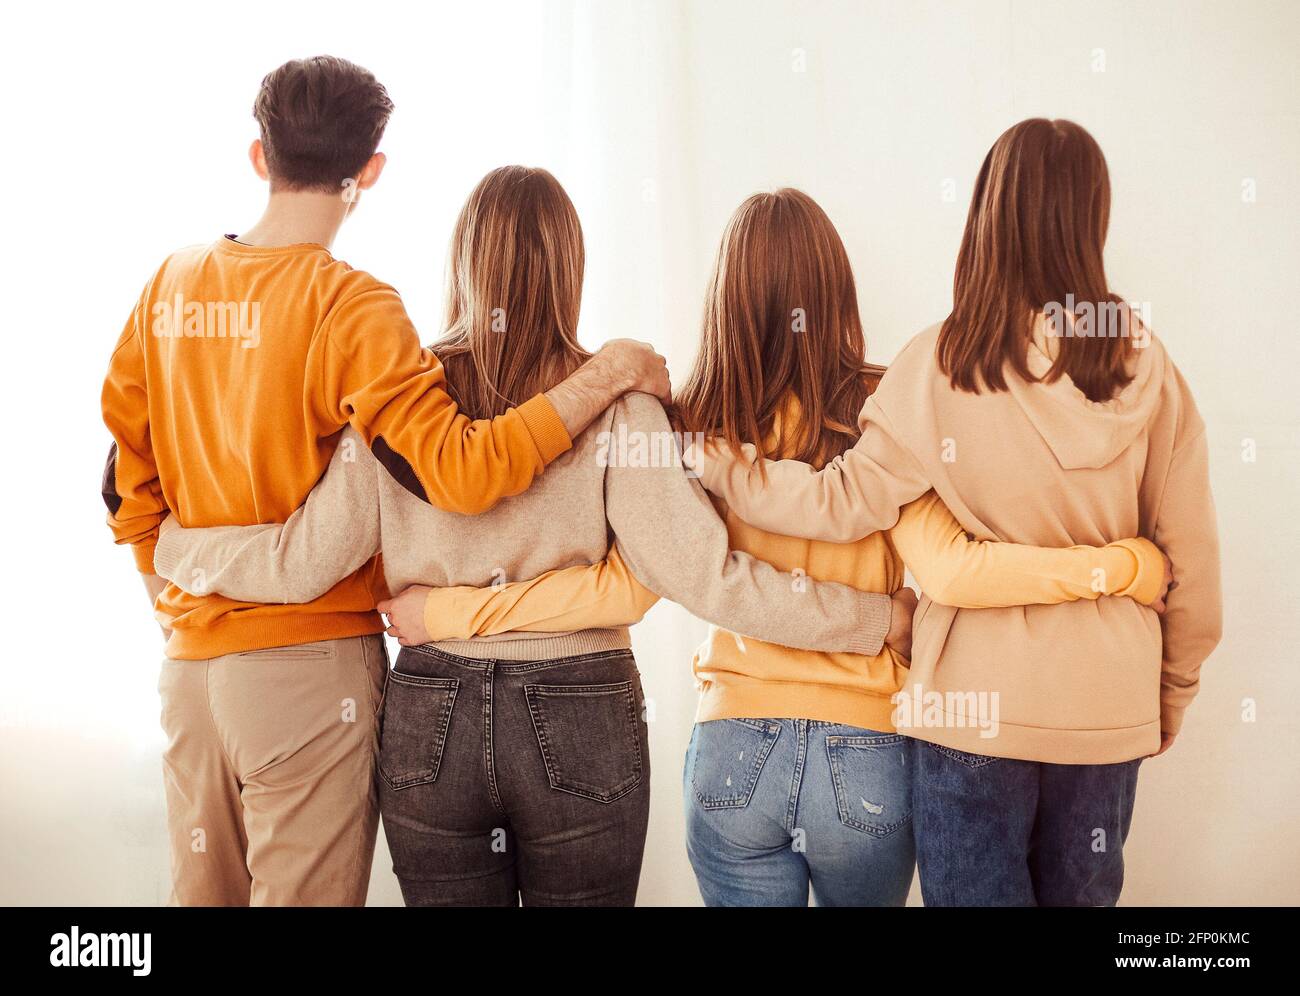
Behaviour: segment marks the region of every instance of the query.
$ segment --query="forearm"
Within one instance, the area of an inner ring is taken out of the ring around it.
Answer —
[[[616,549],[611,549],[608,558],[594,565],[569,568],[547,572],[531,580],[482,589],[464,586],[429,590],[423,613],[429,640],[462,639],[512,632],[566,632],[583,629],[625,627],[638,622],[658,597],[635,579]]]
[[[560,384],[545,393],[545,397],[552,405],[571,438],[576,437],[602,412],[633,386],[634,381],[629,371],[619,369],[606,354],[597,353]]]
[[[302,507],[295,510],[283,524],[183,529],[170,518],[163,525],[154,559],[158,572],[191,594],[217,593],[241,601],[278,604],[311,602],[358,569],[379,551],[380,533],[377,474],[381,471],[354,431],[346,431],[327,470]]]
[[[1096,599],[1104,595],[1129,595],[1146,605],[1155,599],[1162,586],[1164,566],[1161,552],[1149,541],[1141,539],[1124,540],[1104,547],[1082,546],[1051,548],[971,539],[933,491],[907,506],[889,535],[924,592],[934,601],[963,609],[1058,603],[1081,599]]]
[[[804,649],[877,654],[889,627],[890,605],[888,596],[866,593],[841,585],[819,583],[778,569],[745,553],[731,550],[727,530],[698,483],[672,463],[666,466],[610,466],[607,475],[606,512],[617,537],[619,550],[640,581],[660,596],[671,599],[707,621],[754,638]],[[620,404],[614,429],[655,439],[671,431],[661,407],[650,398],[633,394]]]
[[[741,519],[759,528],[778,533],[833,542],[851,542],[895,524],[900,508],[930,488],[918,463],[888,432],[880,412],[874,422],[864,422],[864,433],[855,446],[819,470],[797,460],[757,461],[757,449],[746,443],[740,455],[716,443],[688,449],[685,459],[709,491],[723,498]]]
[[[1171,559],[1174,582],[1166,599],[1167,609],[1161,617],[1163,652],[1161,684],[1162,732],[1175,735],[1180,730],[1184,711],[1198,692],[1200,668],[1219,642],[1222,634],[1222,601],[1217,517],[1209,483],[1207,445],[1203,428],[1180,450],[1173,460],[1155,530],[1155,541]]]

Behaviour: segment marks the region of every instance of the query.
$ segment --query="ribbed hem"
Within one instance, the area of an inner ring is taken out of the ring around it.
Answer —
[[[892,598],[888,595],[877,593],[862,593],[859,598],[859,619],[849,646],[845,649],[850,652],[870,657],[876,657],[882,650],[890,628],[892,612]]]
[[[544,463],[548,464],[557,457],[572,447],[572,441],[567,430],[551,402],[541,393],[516,407],[529,431]]]
[[[758,681],[730,682],[703,682],[695,722],[725,719],[803,719],[844,725],[881,732],[895,732],[892,715],[893,706],[890,698],[858,692],[843,688],[782,682]]]
[[[1164,574],[1164,561],[1163,554],[1156,545],[1148,540],[1140,537],[1116,541],[1106,546],[1114,548],[1120,548],[1129,552],[1136,559],[1137,567],[1133,581],[1115,594],[1128,596],[1145,605],[1150,605],[1156,598],[1163,586]]]
[[[631,649],[630,632],[625,628],[591,629],[561,634],[550,634],[531,637],[520,634],[507,634],[500,637],[488,637],[465,640],[447,640],[428,643],[426,647],[465,658],[477,660],[501,660],[516,661],[551,660],[593,653]]]
[[[136,544],[132,544],[131,548],[137,569],[142,574],[155,574],[155,551],[156,543],[151,541]]]
[[[179,660],[202,660],[242,652],[381,633],[385,631],[382,620],[376,612],[297,613],[274,615],[255,614],[250,616],[234,613],[223,616],[210,625],[193,629],[174,629],[166,647],[167,657]]]
[[[992,736],[983,736],[980,728],[974,724],[958,725],[965,717],[952,716],[953,725],[911,727],[907,725],[907,715],[895,713],[898,731],[915,739],[981,755],[1057,764],[1104,764],[1119,763],[1154,754],[1160,743],[1160,725],[1157,721],[1129,728],[1102,730],[1064,730],[1021,726],[1000,722]]]

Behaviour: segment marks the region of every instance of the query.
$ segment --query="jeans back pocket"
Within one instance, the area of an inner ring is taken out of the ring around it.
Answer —
[[[834,791],[841,822],[847,826],[878,837],[888,837],[912,819],[912,785],[908,738],[895,734],[865,734],[861,735],[827,735],[826,746]]]
[[[642,749],[641,721],[638,714],[636,682],[630,680],[608,684],[547,685],[527,683],[523,688],[551,789],[609,804],[636,788],[642,781],[645,765]]]
[[[695,754],[692,778],[692,790],[701,806],[707,810],[743,808],[749,804],[767,758],[780,734],[780,724],[768,721],[745,719],[724,719],[699,723],[696,727],[694,747]]]
[[[379,758],[380,774],[392,789],[403,789],[433,782],[437,778],[459,683],[459,679],[410,675],[394,670],[390,672],[385,698]]]

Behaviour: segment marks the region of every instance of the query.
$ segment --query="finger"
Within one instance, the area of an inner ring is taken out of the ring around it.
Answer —
[[[390,625],[386,630],[387,635],[396,638],[400,640],[400,631],[396,625]]]
[[[377,603],[376,608],[379,612],[386,615],[390,613],[393,599],[386,599]]]

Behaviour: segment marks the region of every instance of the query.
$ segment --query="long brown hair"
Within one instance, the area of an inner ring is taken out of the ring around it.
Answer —
[[[994,391],[1006,389],[1004,363],[1024,379],[1032,379],[1027,366],[1027,350],[1034,313],[1047,309],[1057,314],[1091,308],[1093,314],[1108,314],[1119,301],[1108,289],[1102,256],[1109,220],[1110,188],[1106,161],[1097,143],[1085,129],[1071,121],[1034,118],[1016,124],[999,137],[984,160],[975,186],[955,270],[953,310],[942,325],[937,345],[937,360],[955,388],[978,393],[982,386]],[[1044,379],[1048,383],[1067,375],[1092,401],[1106,401],[1131,379],[1124,367],[1129,343],[1114,334],[1069,335],[1059,328],[1059,352]],[[1071,299],[1077,308],[1065,309]]]
[[[694,368],[676,398],[677,413],[685,429],[720,436],[734,447],[752,441],[762,453],[822,464],[852,446],[857,439],[856,418],[867,395],[865,345],[853,276],[846,250],[831,220],[813,199],[801,191],[787,188],[751,196],[736,210],[723,234],[707,295],[701,341]],[[798,419],[780,419],[791,398],[801,407]]]
[[[431,348],[446,366],[448,389],[463,412],[473,418],[493,417],[560,382],[591,355],[578,344],[577,333],[585,259],[581,226],[575,208],[558,180],[544,169],[508,165],[491,171],[476,187],[461,210],[453,232],[447,270],[446,332]]]

